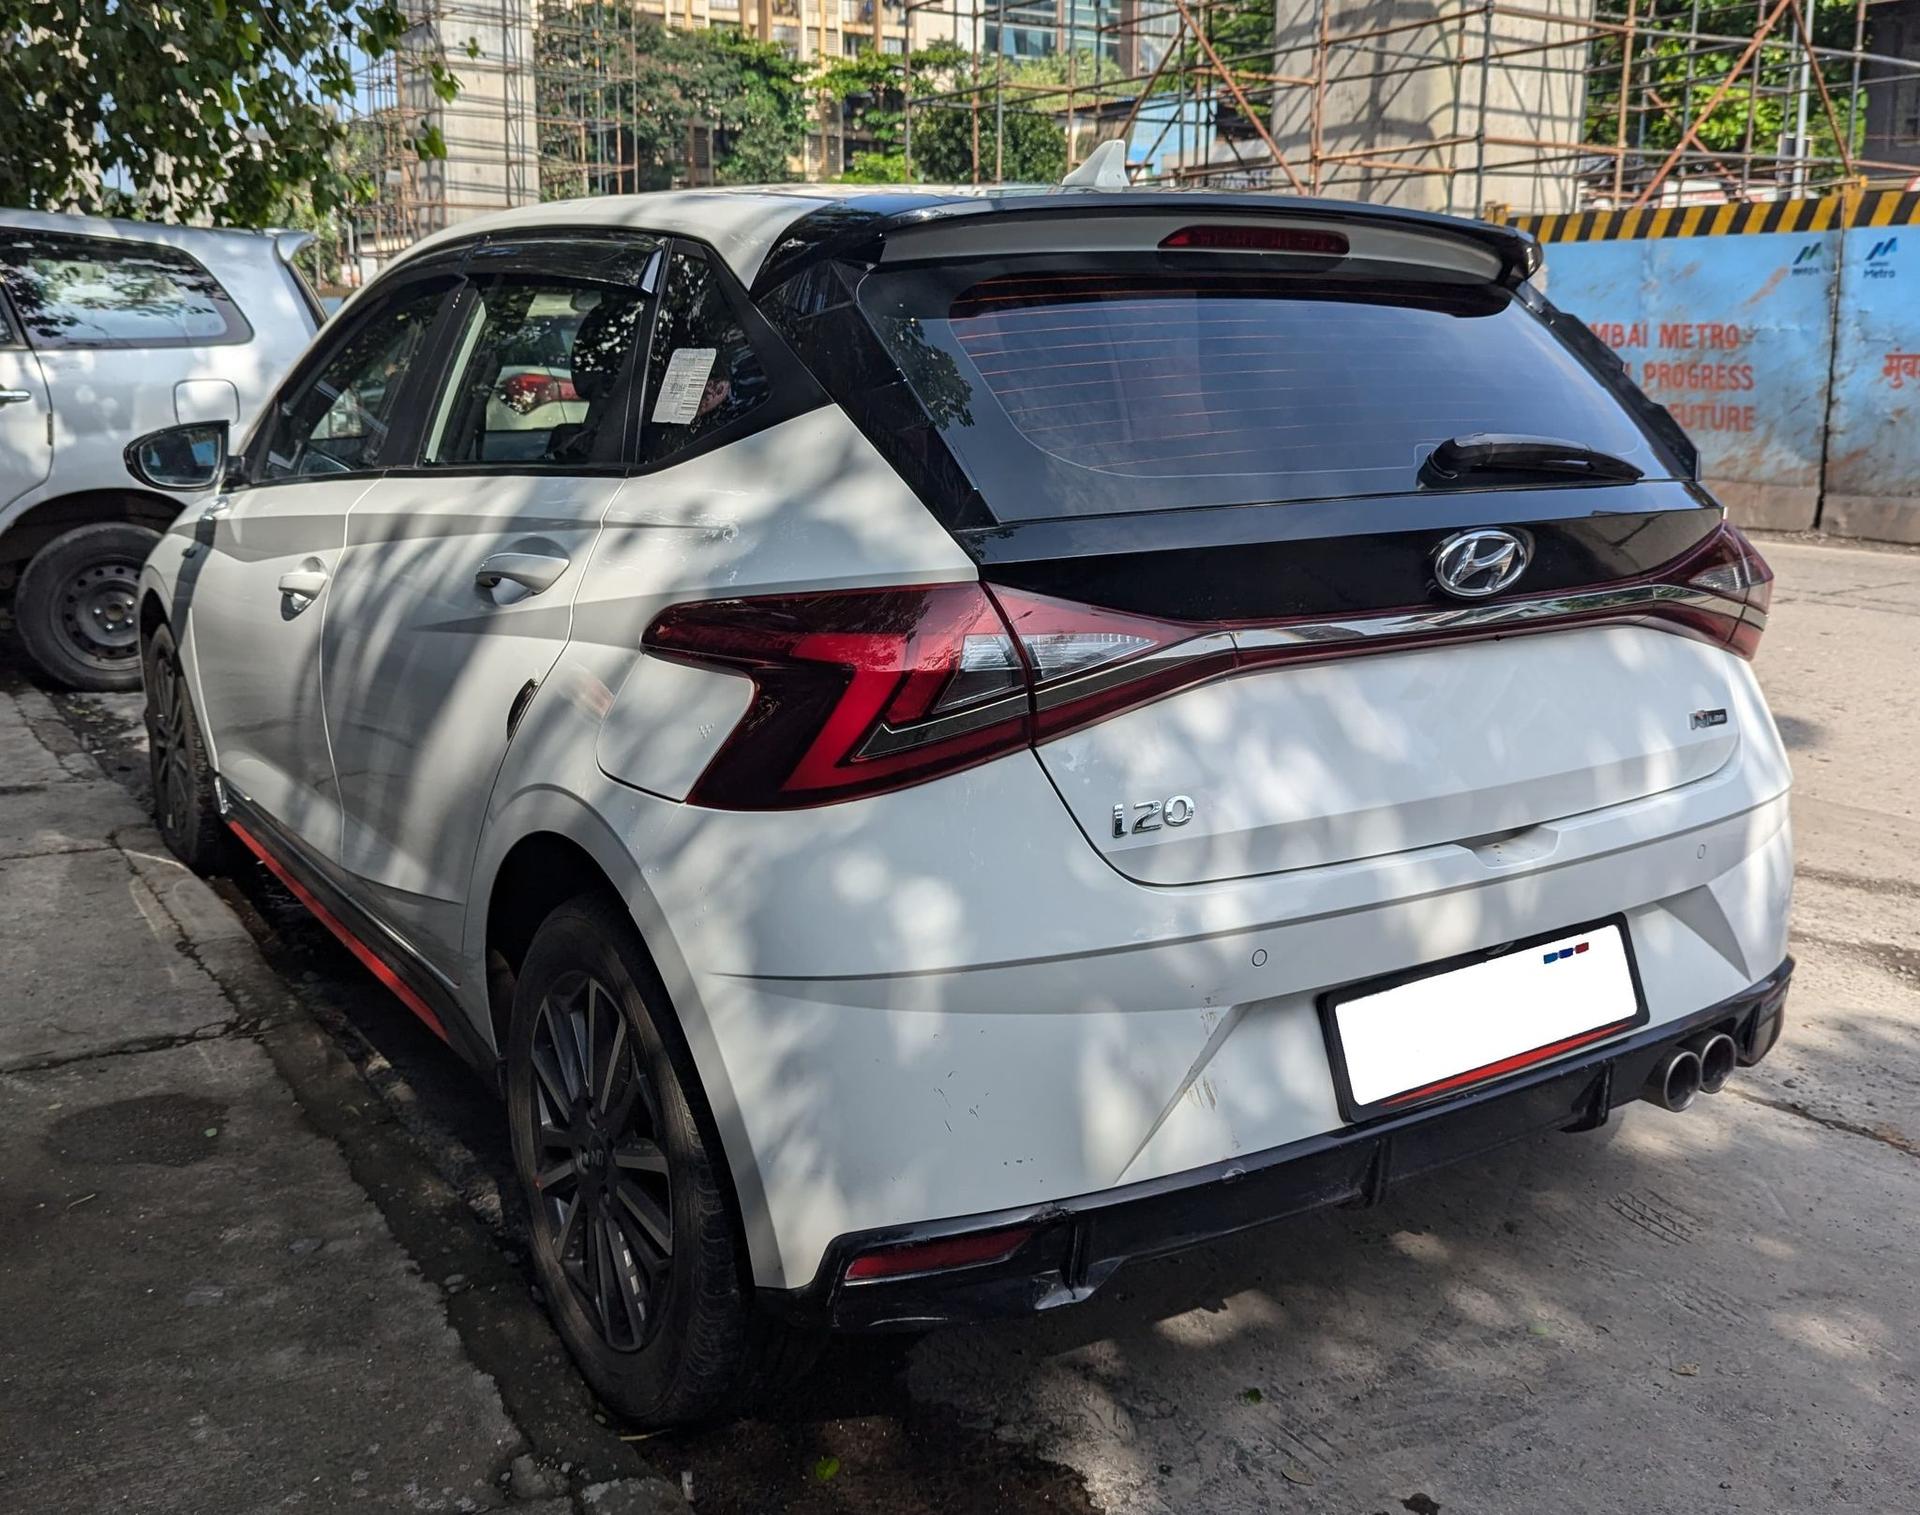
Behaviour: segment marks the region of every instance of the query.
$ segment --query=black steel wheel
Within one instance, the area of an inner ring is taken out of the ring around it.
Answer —
[[[233,841],[219,813],[212,769],[171,630],[164,625],[154,628],[143,647],[143,669],[146,694],[144,716],[149,752],[149,774],[155,820],[166,844],[189,867],[200,873],[221,872],[233,861]]]
[[[23,645],[43,673],[71,687],[94,692],[138,689],[142,674],[138,619],[138,581],[142,565],[160,534],[130,523],[108,522],[74,528],[40,548],[22,574],[15,601],[15,618]]]
[[[611,894],[592,893],[561,904],[539,925],[517,969],[505,1048],[507,1099],[516,1170],[527,1209],[532,1260],[556,1327],[601,1402],[636,1423],[660,1427],[698,1419],[803,1373],[817,1351],[816,1339],[784,1330],[754,1314],[743,1232],[714,1122],[670,1002],[623,903]]]

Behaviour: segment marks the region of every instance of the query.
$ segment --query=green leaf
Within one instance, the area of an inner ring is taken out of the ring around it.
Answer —
[[[836,1456],[829,1454],[819,1457],[813,1466],[813,1476],[818,1482],[825,1483],[830,1482],[838,1476],[841,1470],[841,1460]]]
[[[1263,1391],[1257,1387],[1250,1387],[1242,1391],[1240,1397],[1242,1401],[1250,1405],[1257,1405],[1263,1402],[1264,1396]]]

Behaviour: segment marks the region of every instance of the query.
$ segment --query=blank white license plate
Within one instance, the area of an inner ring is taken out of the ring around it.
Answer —
[[[1647,1018],[1621,924],[1603,924],[1514,948],[1500,956],[1374,988],[1362,985],[1331,1001],[1332,1028],[1344,1073],[1349,1117],[1403,1108],[1519,1071],[1643,1022]]]

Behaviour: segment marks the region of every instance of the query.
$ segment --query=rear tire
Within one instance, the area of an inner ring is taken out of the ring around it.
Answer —
[[[588,893],[557,907],[537,929],[517,974],[506,1051],[508,1105],[515,1167],[529,1215],[532,1258],[552,1317],[590,1386],[607,1406],[637,1424],[658,1427],[696,1420],[761,1389],[770,1375],[793,1377],[813,1359],[812,1343],[757,1317],[725,1165],[689,1054],[630,918],[616,898]]]
[[[193,871],[202,875],[227,871],[235,856],[233,840],[219,812],[212,769],[172,633],[162,624],[148,636],[143,651],[146,697],[144,719],[148,738],[150,783],[156,825],[169,848]]]
[[[142,669],[137,623],[138,581],[142,564],[160,538],[158,532],[125,522],[104,522],[68,530],[42,547],[23,571],[15,597],[14,616],[22,645],[38,668],[50,678],[73,689],[96,692],[129,691],[140,688]]]

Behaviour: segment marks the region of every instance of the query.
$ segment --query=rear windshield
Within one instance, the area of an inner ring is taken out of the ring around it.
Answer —
[[[1417,488],[1419,464],[1443,440],[1474,432],[1526,433],[1572,441],[1626,458],[1652,475],[1671,471],[1616,399],[1515,295],[1479,282],[1189,267],[1117,258],[1100,266],[1019,259],[873,274],[861,283],[858,303],[994,515],[1002,521],[1181,507],[1397,494]]]

